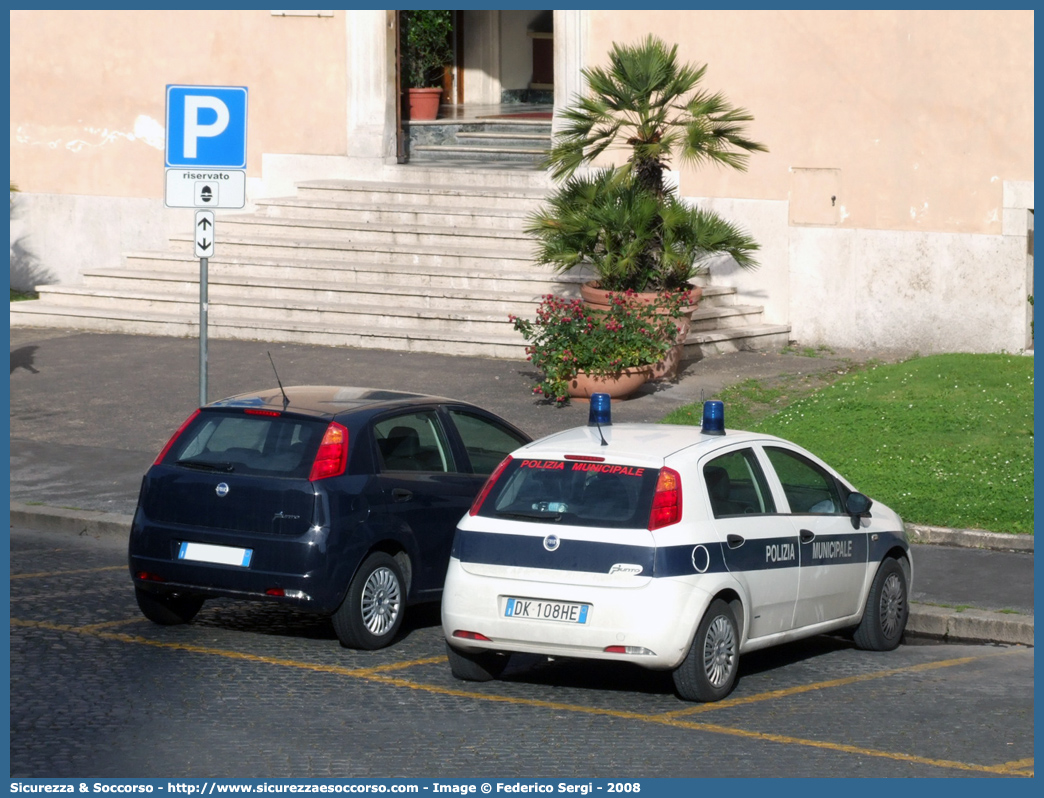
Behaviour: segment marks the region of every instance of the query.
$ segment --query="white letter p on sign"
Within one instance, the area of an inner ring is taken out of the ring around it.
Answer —
[[[195,95],[185,95],[185,103],[183,149],[183,158],[197,158],[197,138],[202,137],[214,137],[220,135],[227,127],[230,119],[228,107],[219,99],[213,96]],[[199,111],[202,107],[213,110],[217,116],[216,120],[209,124],[199,124]]]

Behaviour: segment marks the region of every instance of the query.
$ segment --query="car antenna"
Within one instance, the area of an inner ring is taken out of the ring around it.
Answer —
[[[274,371],[283,399],[283,411],[285,412],[288,405],[289,405],[290,401],[281,383],[273,360],[270,351],[266,351]]]

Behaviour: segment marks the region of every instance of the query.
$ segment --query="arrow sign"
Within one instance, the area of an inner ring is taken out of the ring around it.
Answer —
[[[208,258],[214,255],[214,211],[197,210],[195,214],[195,229],[194,233],[195,247],[195,256],[201,258]]]

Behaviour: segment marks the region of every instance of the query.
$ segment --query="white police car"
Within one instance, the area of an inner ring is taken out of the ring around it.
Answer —
[[[702,428],[648,424],[610,425],[608,396],[592,396],[591,423],[523,446],[500,464],[457,527],[443,594],[442,619],[453,675],[462,680],[482,681],[498,677],[512,651],[559,657],[629,661],[652,669],[671,670],[680,697],[710,702],[727,696],[736,680],[739,654],[813,635],[851,630],[860,649],[891,650],[899,644],[907,621],[913,563],[900,516],[856,491],[830,467],[800,447],[774,436],[725,430],[721,402],[706,402]]]

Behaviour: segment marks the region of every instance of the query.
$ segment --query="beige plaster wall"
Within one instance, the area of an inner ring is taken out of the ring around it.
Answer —
[[[11,178],[25,193],[162,199],[165,137],[165,88],[167,84],[244,85],[249,88],[247,179],[260,176],[262,153],[345,155],[347,90],[344,11],[326,17],[275,16],[268,10],[250,11],[11,11]]]
[[[589,59],[602,64],[612,42],[636,42],[649,32],[678,45],[681,59],[709,64],[704,85],[752,112],[751,136],[769,146],[769,154],[754,154],[746,174],[705,168],[697,173],[681,164],[681,190],[684,195],[792,201],[791,222],[854,229],[1000,234],[1003,182],[1033,180],[1033,89],[1034,48],[1033,11],[762,11],[691,11],[589,12]],[[815,175],[793,170],[825,170]]]

